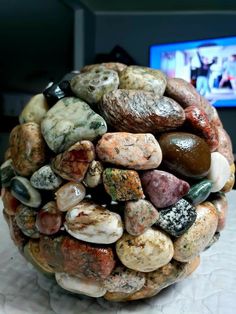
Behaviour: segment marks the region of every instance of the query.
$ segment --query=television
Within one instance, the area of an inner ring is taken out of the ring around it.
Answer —
[[[177,77],[182,78],[193,84],[201,95],[205,97],[216,107],[236,107],[236,36],[234,37],[229,37],[209,39],[190,41],[162,44],[155,44],[150,46],[149,56],[150,60],[150,68],[159,69],[166,73],[167,77]]]

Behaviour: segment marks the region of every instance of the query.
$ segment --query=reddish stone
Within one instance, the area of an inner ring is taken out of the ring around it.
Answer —
[[[12,196],[11,192],[7,189],[6,188],[2,188],[2,192],[1,195],[3,204],[6,214],[11,215],[15,215],[17,211],[17,207],[21,204],[20,203],[16,198]]]
[[[62,223],[62,213],[57,207],[55,202],[53,201],[47,203],[42,209],[41,208],[37,214],[36,221],[36,226],[40,233],[47,235],[51,235],[56,233],[60,230]]]
[[[216,127],[211,123],[210,122],[204,110],[196,106],[192,105],[193,106],[190,106],[185,109],[185,113],[186,117],[185,124],[189,129],[190,127],[190,133],[193,129],[193,133],[194,133],[203,138],[204,138],[212,152],[216,150],[218,146],[219,143],[218,134]]]

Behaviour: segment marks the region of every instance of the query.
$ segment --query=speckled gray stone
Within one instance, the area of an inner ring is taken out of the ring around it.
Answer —
[[[54,173],[50,165],[45,165],[39,169],[31,176],[30,181],[33,187],[38,188],[36,189],[53,190],[57,188],[61,185],[62,181],[62,180],[59,176]]]

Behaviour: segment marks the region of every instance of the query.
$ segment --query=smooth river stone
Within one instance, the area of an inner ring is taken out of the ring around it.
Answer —
[[[33,174],[30,179],[31,185],[36,188],[39,189],[49,190],[53,190],[57,188],[62,184],[62,180],[59,176],[54,173],[50,165],[46,165],[42,167],[35,172]]]
[[[78,142],[73,145],[69,149],[53,158],[51,163],[53,171],[59,175],[66,180],[71,181],[78,182],[82,181],[88,169],[90,162],[94,160],[95,156],[95,150],[92,142],[86,140],[84,141]]]
[[[84,179],[83,182],[86,186],[90,188],[94,188],[100,184],[102,183],[102,179],[103,167],[102,163],[99,161],[93,160],[90,164]]]
[[[49,108],[46,99],[43,94],[38,94],[34,96],[33,96],[25,106],[19,117],[19,120],[20,124],[31,122],[36,122],[34,123],[40,124],[42,120],[47,112]]]
[[[134,133],[157,133],[175,129],[179,127],[184,123],[185,115],[183,108],[176,102],[174,100],[167,97],[159,97],[152,92],[148,92],[140,90],[130,90],[119,89],[104,95],[102,103],[100,105],[100,112],[107,122],[118,131],[122,131]]]
[[[123,232],[123,226],[121,218],[117,213],[114,213],[106,209],[101,206],[89,201],[82,201],[76,206],[68,210],[65,221],[64,225],[66,230],[69,234],[77,239],[84,241],[93,243],[106,244],[114,243],[122,236]]]
[[[36,227],[36,218],[37,212],[33,209],[23,205],[20,205],[18,209],[17,213],[15,217],[16,218],[16,222],[22,233],[28,237],[35,239],[39,238],[40,236],[38,229]]]
[[[215,151],[218,147],[219,143],[218,134],[218,132],[215,126],[211,123],[210,122],[204,110],[194,105],[193,105],[191,106],[190,106],[185,109],[185,113],[186,119],[185,124],[189,131],[197,135],[205,140],[209,147],[211,151]]]
[[[71,89],[76,96],[90,104],[97,103],[102,99],[103,95],[109,92],[117,89],[119,85],[119,77],[116,71],[111,70],[101,67],[94,70],[76,75],[70,82]]]
[[[196,219],[196,209],[190,203],[183,199],[181,199],[173,205],[169,207],[163,209],[159,211],[159,217],[156,223],[156,224],[169,234],[173,236],[178,237],[184,233],[189,229]]]
[[[44,237],[40,237],[40,251],[42,253],[48,264],[52,266],[55,272],[64,272],[70,275],[76,275],[83,279],[90,280],[88,279],[99,280],[104,279],[110,275],[115,266],[115,261],[113,252],[111,248],[107,247],[101,247],[72,238],[68,236],[50,237],[42,236]]]
[[[182,175],[187,177],[199,179],[205,177],[208,173],[210,169],[211,161],[211,154],[208,146],[206,142],[201,138],[193,134],[188,133],[184,132],[172,132],[161,135],[159,139],[159,143],[161,147],[163,155],[163,162],[169,169]]]
[[[230,138],[226,130],[222,128],[219,127],[218,129],[219,143],[217,150],[217,152],[221,153],[228,161],[230,165],[234,163],[234,159],[232,143]]]
[[[2,188],[1,191],[1,198],[3,203],[3,207],[7,215],[13,216],[16,214],[18,206],[20,205],[20,203],[11,193],[8,188]]]
[[[209,200],[215,207],[217,211],[218,217],[218,223],[217,230],[215,231],[219,232],[223,230],[225,226],[228,210],[228,202],[225,194],[221,192],[219,192],[217,193],[211,194],[211,196]]]
[[[10,142],[11,156],[14,168],[19,175],[25,176],[29,176],[44,164],[46,156],[45,155],[45,143],[41,134],[40,127],[39,125],[33,122],[28,123],[16,126],[11,132],[10,137]]]
[[[65,97],[56,103],[47,113],[41,124],[42,133],[50,149],[57,153],[63,152],[67,149],[72,145],[81,140],[93,140],[97,137],[106,133],[107,129],[106,123],[104,119],[93,111],[88,104],[81,100],[77,98],[73,97]]]
[[[84,199],[86,192],[86,190],[84,186],[80,183],[69,182],[60,187],[60,189],[55,193],[56,197],[56,201],[58,209],[63,212],[76,205]]]
[[[31,185],[30,181],[26,178],[18,176],[15,176],[11,181],[11,191],[12,195],[22,203],[30,207],[36,208],[40,206],[42,200],[41,197],[40,193]]]
[[[224,186],[228,180],[230,176],[230,166],[226,158],[221,154],[217,152],[213,152],[212,154],[211,152],[211,163],[210,170],[207,176],[208,179],[212,181],[213,186],[212,184],[211,192],[217,192],[221,190]]]
[[[230,165],[230,176],[229,178],[222,189],[220,190],[225,193],[229,192],[233,189],[235,182],[235,165],[234,163]]]
[[[143,188],[145,195],[148,195],[151,201],[156,208],[161,208],[169,206],[176,203],[180,199],[188,192],[189,188],[189,184],[185,181],[179,179],[175,176],[167,172],[158,170],[145,171],[141,176],[141,180]]]
[[[93,280],[82,279],[77,276],[70,275],[66,273],[56,273],[55,276],[56,282],[57,280],[58,285],[64,289],[73,293],[85,295],[92,297],[101,297],[106,293],[106,289],[104,288],[103,284]]]
[[[155,270],[161,267],[169,262],[172,258],[174,253],[173,244],[170,238],[163,232],[159,230],[155,230],[150,228],[145,232],[141,235],[137,236],[133,236],[126,233],[116,242],[116,252],[123,265],[129,268],[137,271],[146,272],[150,272]]]
[[[179,78],[170,78],[167,80],[167,84],[165,93],[168,97],[172,98],[176,101],[184,108],[188,107],[192,105],[200,106],[201,100],[200,101],[200,96],[196,90],[193,85],[183,79]]]
[[[103,182],[106,192],[111,196],[113,201],[118,200],[116,201],[121,201],[136,200],[144,198],[144,196],[139,176],[137,172],[132,170],[125,170],[113,168],[106,168],[103,173]]]
[[[155,208],[149,201],[145,200],[140,200],[136,201],[132,201],[126,202],[125,207],[124,214],[125,228],[129,234],[134,235],[140,235],[146,231],[148,229],[157,221],[159,217],[159,213],[158,212]]]
[[[193,225],[182,235],[178,239],[174,241],[174,254],[173,258],[178,261],[184,262],[188,262],[194,258],[199,255],[199,253],[205,249],[209,243],[216,231],[218,223],[218,215],[216,210],[214,206],[209,202],[204,202],[204,203],[197,205],[196,209],[197,215],[196,219]]]
[[[210,194],[212,187],[212,181],[208,180],[203,180],[191,186],[191,187],[189,191],[184,197],[184,198],[194,205],[197,205],[201,203],[207,199]]]
[[[1,183],[2,187],[8,187],[10,186],[10,182],[11,180],[16,174],[13,166],[12,159],[8,159],[1,165],[0,169],[0,173]]]
[[[49,266],[46,261],[40,253],[39,241],[37,240],[30,239],[26,245],[24,247],[24,256],[28,262],[29,262],[40,272],[49,277],[54,277],[54,272],[52,268],[52,267]]]
[[[94,71],[98,69],[103,68],[113,70],[115,71],[119,74],[128,66],[122,63],[116,62],[104,62],[106,63],[96,64],[92,64],[84,66],[80,71],[82,73],[90,71]]]
[[[162,72],[158,70],[152,69],[147,67],[137,66],[129,66],[123,70],[119,77],[120,79],[120,83],[119,88],[121,89],[134,90],[144,90],[149,92],[153,92],[157,95],[162,97],[166,88],[167,80],[166,75]]]
[[[151,134],[135,134],[123,132],[118,132],[116,133],[108,133],[104,134],[97,144],[96,149],[97,154],[100,160],[117,165],[124,166],[124,167],[139,170],[143,170],[157,168],[160,164],[162,160],[162,152],[158,143],[154,136]]]
[[[207,114],[208,118],[212,125],[214,125],[217,129],[218,127],[223,128],[223,126],[218,114],[218,113],[215,107],[211,105],[207,99],[201,95],[200,96],[200,108],[202,108],[205,112]]]
[[[62,219],[63,221],[62,213],[57,207],[56,202],[54,201],[50,201],[41,208],[37,213],[36,222],[36,226],[39,231],[41,234],[50,235],[56,234],[60,229],[62,225]]]
[[[103,283],[106,290],[110,292],[129,293],[133,293],[139,290],[144,286],[145,282],[145,274],[141,272],[137,272],[133,270],[127,268],[123,266],[117,266],[113,271],[104,281]]]

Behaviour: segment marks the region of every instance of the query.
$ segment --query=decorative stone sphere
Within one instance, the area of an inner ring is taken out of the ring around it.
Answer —
[[[227,205],[225,194],[232,189],[234,182],[234,167],[231,141],[220,120],[216,110],[186,81],[176,78],[167,78],[161,71],[139,66],[128,66],[118,63],[105,63],[86,66],[81,71],[67,74],[62,80],[51,85],[27,103],[19,118],[19,124],[12,130],[5,161],[1,166],[2,199],[4,206],[4,215],[9,227],[11,237],[21,254],[41,272],[50,277],[54,277],[61,287],[69,291],[94,297],[102,297],[111,301],[128,301],[151,297],[159,293],[162,289],[187,277],[198,267],[201,253],[216,241],[225,224]]]

